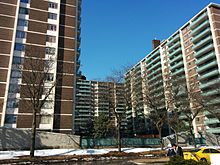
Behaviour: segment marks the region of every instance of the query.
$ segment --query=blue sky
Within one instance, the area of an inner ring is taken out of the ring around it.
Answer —
[[[220,0],[215,0],[211,1],[205,0],[82,0],[82,7],[81,40],[81,70],[88,80],[104,80],[106,76],[111,75],[111,71],[115,69],[119,69],[123,66],[127,66],[133,64],[135,64],[147,55],[152,49],[152,39],[158,39],[163,40],[167,38],[177,30],[207,5],[212,2],[216,3],[220,3]]]

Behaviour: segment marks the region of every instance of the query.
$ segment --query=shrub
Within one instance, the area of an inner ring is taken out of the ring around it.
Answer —
[[[171,157],[167,164],[168,165],[210,165],[206,162],[200,161],[198,162],[194,160],[186,160],[179,156],[174,156],[176,157]]]

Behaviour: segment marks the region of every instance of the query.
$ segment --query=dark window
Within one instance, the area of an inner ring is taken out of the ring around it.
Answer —
[[[22,31],[17,31],[16,34],[16,38],[26,38],[26,32]]]
[[[210,153],[220,153],[220,151],[219,151],[215,149],[210,149]]]
[[[18,26],[26,26],[27,28],[28,24],[28,21],[23,19],[18,19],[18,24],[17,22]]]
[[[56,25],[50,24],[48,26],[48,30],[55,31],[56,31]]]
[[[46,54],[54,55],[56,51],[56,49],[52,47],[46,47],[46,48],[45,50]]]
[[[49,2],[48,5],[49,8],[57,9],[58,8],[58,4],[53,2]]]
[[[13,59],[13,64],[22,64],[23,62],[23,58],[21,57],[14,56]]]
[[[48,13],[48,17],[49,19],[53,19],[56,20],[57,18],[57,14],[53,13]]]
[[[210,150],[208,149],[204,149],[203,153],[210,153]]]
[[[29,0],[20,0],[20,2],[27,3],[29,3]]]
[[[5,124],[15,124],[16,122],[16,120],[17,116],[13,114],[6,114],[5,119]]]
[[[27,8],[20,7],[19,10],[19,14],[26,14],[26,16],[29,12]]]
[[[25,45],[20,43],[15,43],[15,48],[14,49],[18,51],[24,51],[25,49]]]

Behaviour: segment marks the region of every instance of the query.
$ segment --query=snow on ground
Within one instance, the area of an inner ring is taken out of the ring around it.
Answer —
[[[105,154],[111,151],[116,151],[119,149],[115,148],[111,148],[113,149],[54,149],[36,150],[35,152],[35,156],[52,156],[69,155],[92,155]],[[0,160],[7,159],[15,159],[19,156],[23,156],[28,155],[31,153],[28,151],[0,151]],[[129,153],[132,152],[136,153],[139,152],[143,152],[153,150],[155,150],[155,148],[122,148],[122,151]]]
[[[51,149],[39,150],[35,150],[35,156],[52,156],[69,155],[92,155],[105,154],[111,151],[116,151],[119,149],[115,148],[110,148],[112,149]],[[7,159],[17,159],[18,156],[25,156],[30,155],[30,152],[28,151],[0,151],[0,160]],[[131,152],[135,153],[149,151],[156,150],[160,150],[160,148],[122,148],[122,151],[125,152],[129,153]],[[191,146],[189,147],[182,147],[185,149],[189,149],[194,147]],[[213,146],[210,148],[220,148],[220,146]],[[208,146],[204,146],[202,147],[206,147]]]

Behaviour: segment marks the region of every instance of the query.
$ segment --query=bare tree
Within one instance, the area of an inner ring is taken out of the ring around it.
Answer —
[[[32,109],[32,118],[33,116],[32,123],[31,143],[30,150],[30,156],[34,158],[35,144],[36,138],[37,118],[39,121],[42,115],[43,115],[41,111],[42,107],[44,106],[46,102],[51,101],[52,103],[52,100],[50,100],[50,95],[51,95],[56,84],[56,82],[54,72],[54,59],[52,58],[48,58],[46,59],[43,57],[34,58],[44,52],[39,52],[39,50],[35,49],[27,49],[25,52],[25,57],[23,60],[23,64],[19,66],[19,68],[22,72],[21,100],[26,104],[24,105]],[[32,57],[34,53],[35,57]]]
[[[110,97],[108,97],[109,101],[109,105],[113,115],[115,119],[115,125],[117,137],[118,151],[121,152],[122,143],[121,141],[122,125],[125,121],[126,115],[125,117],[126,104],[126,100],[128,99],[124,99],[127,97],[126,94],[123,82],[124,80],[124,75],[126,71],[130,68],[129,66],[125,66],[118,70],[113,70],[111,75],[106,78],[106,81],[110,82],[111,86],[110,89],[114,90],[112,91],[114,92],[110,93]]]

